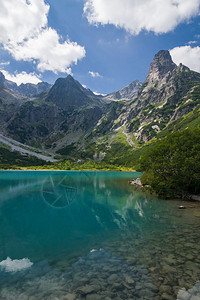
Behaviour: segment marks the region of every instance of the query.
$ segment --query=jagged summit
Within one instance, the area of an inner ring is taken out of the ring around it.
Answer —
[[[0,87],[1,89],[4,85],[5,79],[5,77],[1,71],[0,74]]]
[[[160,50],[154,57],[154,58],[150,66],[147,77],[145,81],[145,82],[152,83],[163,78],[170,70],[170,72],[172,71],[177,67],[175,63],[173,62],[170,54],[168,50]]]
[[[19,95],[30,97],[37,95],[50,89],[51,85],[46,82],[40,82],[37,84],[27,83],[25,84],[23,83],[18,86],[15,82],[8,80],[7,80],[2,72],[0,72],[0,88],[4,88],[10,90],[15,93]]]
[[[139,88],[140,88],[142,84],[139,80],[136,80],[131,83],[123,88],[117,91],[106,96],[105,99],[112,101],[125,100],[129,100],[137,96]]]
[[[98,105],[99,100],[97,100],[97,96],[96,96],[89,90],[85,88],[76,80],[70,75],[66,76],[68,77],[57,79],[55,83],[50,90],[46,99],[47,102],[52,102],[57,105],[57,106],[62,108],[66,108],[70,106],[76,107],[80,107],[94,104]]]

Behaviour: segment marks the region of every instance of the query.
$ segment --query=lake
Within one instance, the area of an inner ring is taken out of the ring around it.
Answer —
[[[200,227],[200,204],[196,202],[171,201],[163,199],[157,199],[136,191],[127,181],[138,177],[141,173],[131,172],[41,171],[0,171],[0,299],[11,300],[38,300],[42,299],[55,300],[67,300],[84,299],[88,300],[133,299],[165,299],[200,300],[200,263],[199,259],[200,247],[199,231]],[[184,205],[187,209],[179,209],[179,205]]]

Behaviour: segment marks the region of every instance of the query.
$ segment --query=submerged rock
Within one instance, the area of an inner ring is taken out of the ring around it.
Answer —
[[[74,294],[70,294],[72,293],[68,294],[64,297],[63,296],[62,300],[75,300],[76,299],[76,295]]]
[[[186,209],[186,207],[181,205],[180,207],[179,205],[179,209]]]
[[[78,288],[77,292],[81,294],[82,295],[86,295],[96,291],[95,287],[91,285],[86,285],[84,286],[83,286],[79,288]]]

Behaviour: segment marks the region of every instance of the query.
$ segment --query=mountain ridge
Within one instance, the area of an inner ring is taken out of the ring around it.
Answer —
[[[172,61],[169,51],[161,50],[155,55],[143,85],[139,81],[135,81],[118,91],[105,96],[97,96],[91,91],[85,88],[71,76],[64,78],[59,78],[51,88],[43,93],[34,97],[21,98],[18,105],[13,110],[9,107],[10,113],[2,120],[3,109],[5,98],[0,106],[0,132],[21,142],[48,150],[51,153],[55,153],[71,159],[115,160],[125,153],[131,151],[157,138],[162,137],[164,133],[178,126],[186,126],[187,121],[192,124],[199,118],[200,92],[200,74],[191,70],[182,64],[178,66]],[[3,79],[0,73],[0,97],[2,92],[14,94],[1,85]]]
[[[137,97],[138,91],[142,84],[139,80],[135,80],[128,85],[115,92],[109,94],[104,97],[107,100],[112,101],[127,100],[131,100],[133,98]]]
[[[25,83],[27,84],[22,83],[19,85],[18,85],[14,82],[6,79],[3,73],[1,71],[0,74],[0,85],[1,89],[3,87],[12,91],[13,92],[23,96],[32,97],[44,92],[48,91],[51,87],[52,85],[46,82],[40,82],[37,84],[29,83]]]
[[[96,95],[90,90],[85,88],[76,80],[70,75],[69,75],[65,78],[58,78],[55,83],[51,88],[45,100],[45,101],[54,103],[55,104],[59,107],[64,108],[66,108],[70,106],[73,107],[80,107],[89,105],[96,106],[94,105],[99,105],[101,104],[100,97]]]

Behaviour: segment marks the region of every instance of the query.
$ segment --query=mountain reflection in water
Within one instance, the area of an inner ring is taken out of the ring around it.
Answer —
[[[200,225],[198,215],[199,209],[198,205],[187,210],[177,210],[179,202],[154,199],[135,191],[128,181],[139,176],[139,173],[129,172],[67,172],[0,172],[0,280],[2,288],[0,292],[0,298],[5,299],[24,299],[94,299],[155,299],[176,299],[177,295],[181,300],[190,290],[200,278],[200,265],[197,258],[200,246],[198,233]],[[15,270],[15,266],[19,268],[22,263],[29,262],[29,267]],[[9,266],[13,271],[9,272]]]

